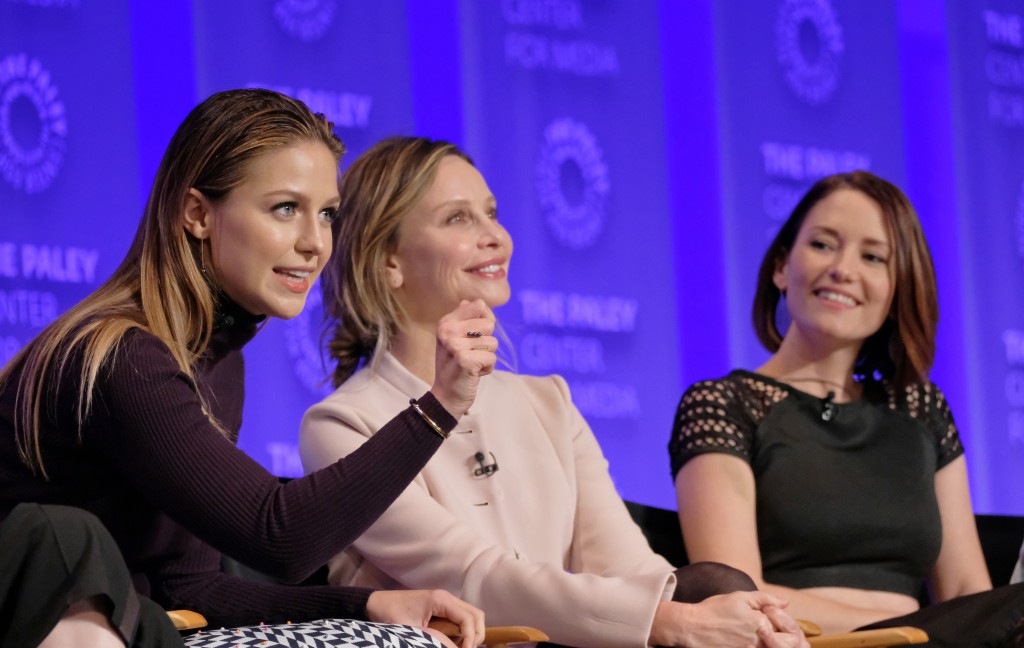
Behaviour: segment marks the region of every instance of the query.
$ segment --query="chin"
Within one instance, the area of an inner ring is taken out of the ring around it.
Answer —
[[[302,313],[305,307],[306,300],[303,298],[301,302],[284,304],[279,305],[276,307],[269,307],[265,309],[268,316],[286,320],[295,318]]]
[[[506,287],[504,290],[484,297],[484,301],[489,307],[494,308],[505,305],[510,300],[511,296],[510,288]]]

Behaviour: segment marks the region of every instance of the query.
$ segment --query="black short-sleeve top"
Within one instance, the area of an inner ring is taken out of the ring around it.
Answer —
[[[875,395],[851,403],[832,403],[755,372],[737,370],[722,379],[697,382],[685,392],[680,402],[669,447],[673,477],[690,458],[709,452],[734,455],[749,463],[755,477],[758,538],[765,582],[796,588],[843,587],[896,592],[916,597],[940,551],[941,524],[934,486],[935,473],[964,453],[946,398],[932,382],[917,384],[900,391],[884,387],[868,391]]]

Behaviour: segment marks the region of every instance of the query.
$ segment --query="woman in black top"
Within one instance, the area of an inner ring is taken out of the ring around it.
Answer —
[[[933,266],[921,228],[911,204],[897,187],[867,172],[833,175],[817,182],[800,202],[767,251],[761,266],[754,305],[754,323],[761,342],[774,354],[754,372],[738,370],[721,379],[696,383],[682,396],[670,446],[682,527],[689,559],[725,562],[750,574],[761,588],[788,598],[792,615],[814,621],[833,633],[916,612],[923,580],[927,579],[936,603],[991,590],[971,508],[963,451],[950,410],[941,392],[927,377],[933,358],[938,310]],[[986,604],[976,612],[1002,637],[1019,617],[1023,598],[1013,592],[999,614]],[[955,646],[977,630],[961,600]],[[775,310],[784,301],[789,322],[781,332]],[[939,645],[944,631],[932,625],[933,645]]]

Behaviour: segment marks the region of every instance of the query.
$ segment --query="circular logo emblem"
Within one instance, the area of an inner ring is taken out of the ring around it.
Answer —
[[[319,324],[322,312],[322,300],[318,282],[310,289],[305,307],[299,315],[284,322],[285,340],[288,354],[292,361],[294,374],[311,393],[322,398],[332,393],[333,389],[329,380],[325,381],[327,370],[321,354],[319,340]]]
[[[67,128],[64,104],[58,98],[58,89],[52,84],[50,76],[39,61],[24,54],[15,54],[0,60],[0,174],[16,189],[31,193],[39,192],[49,186],[59,171],[63,158]]]
[[[829,0],[784,0],[780,10],[776,27],[778,60],[784,71],[787,83],[797,96],[809,104],[820,105],[829,99],[834,93],[838,84],[840,59],[844,50],[842,30]]]
[[[289,34],[307,42],[316,40],[323,36],[331,25],[333,21],[336,8],[336,0],[277,0],[273,7],[273,14],[283,29]]]
[[[589,247],[595,242],[603,227],[607,200],[610,187],[608,168],[594,136],[585,125],[570,118],[561,118],[550,123],[544,132],[544,139],[537,171],[537,189],[541,208],[550,231],[561,244],[569,248],[579,250]]]

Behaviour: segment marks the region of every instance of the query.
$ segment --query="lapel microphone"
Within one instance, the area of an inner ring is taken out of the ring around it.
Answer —
[[[485,463],[487,456],[482,452],[476,452],[474,458],[479,465],[480,466],[473,471],[473,475],[477,477],[490,477],[498,470],[499,466],[493,453],[490,453],[491,463]]]
[[[823,400],[821,417],[823,421],[830,421],[833,417],[835,413],[835,405],[834,401],[835,395],[835,391],[829,391]]]

